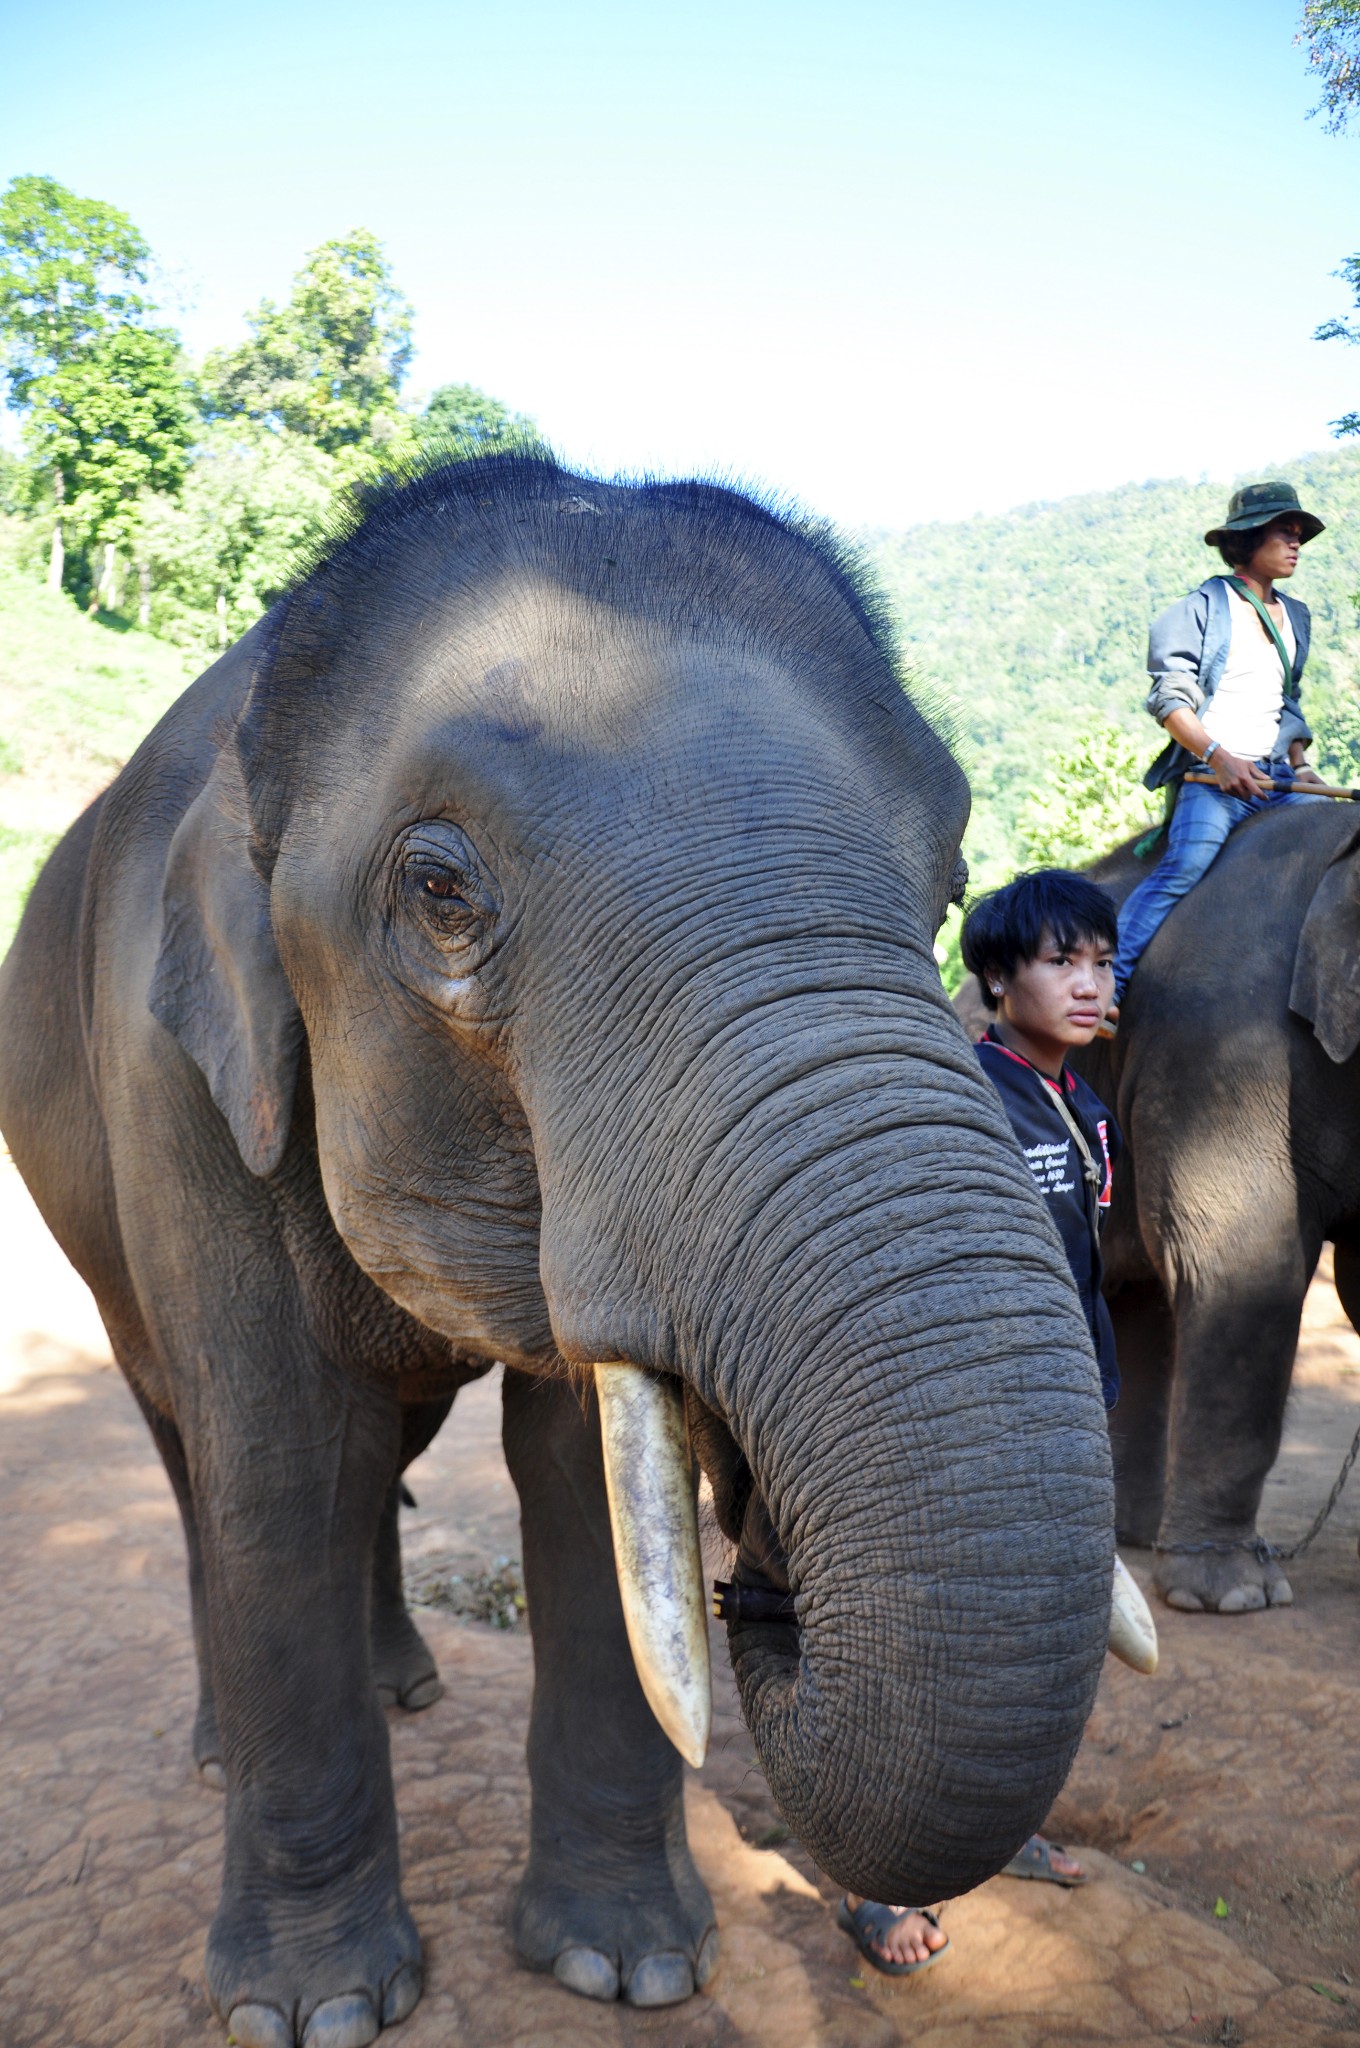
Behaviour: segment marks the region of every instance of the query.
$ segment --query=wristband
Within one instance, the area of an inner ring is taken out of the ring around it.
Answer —
[[[1201,757],[1202,765],[1207,765],[1210,761],[1213,755],[1221,747],[1221,742],[1214,739]]]

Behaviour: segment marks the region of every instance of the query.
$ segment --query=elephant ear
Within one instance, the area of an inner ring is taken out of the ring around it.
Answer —
[[[206,784],[181,821],[169,848],[163,885],[161,942],[150,990],[150,1009],[199,1067],[249,1169],[259,1177],[276,1169],[287,1140],[304,1031],[301,1017],[279,958],[271,924],[269,883],[253,861],[251,824],[237,747],[227,739]]]
[[[1325,871],[1309,904],[1298,942],[1289,999],[1291,1011],[1309,1022],[1329,1058],[1338,1064],[1350,1058],[1360,1044],[1360,835],[1358,831],[1341,847]]]

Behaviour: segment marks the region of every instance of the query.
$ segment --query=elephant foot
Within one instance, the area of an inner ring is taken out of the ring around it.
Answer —
[[[1285,1607],[1293,1604],[1293,1589],[1278,1561],[1270,1558],[1263,1562],[1248,1550],[1222,1552],[1159,1552],[1152,1586],[1168,1606],[1181,1611],[1232,1614],[1262,1611],[1268,1607]]]
[[[348,1899],[337,1906],[335,1920],[346,1932],[328,1944],[310,1910],[306,1917],[308,1931],[291,1942],[279,1937],[276,1925],[261,1927],[254,1941],[235,1925],[225,1899],[218,1913],[208,1944],[208,1987],[214,2006],[236,2048],[368,2048],[384,2028],[405,2020],[420,1999],[423,1981],[418,1935],[399,1897],[384,1912],[366,1916]]]
[[[375,1626],[371,1648],[374,1683],[380,1705],[414,1712],[427,1708],[442,1696],[444,1689],[433,1654],[404,1608]]]
[[[618,1891],[607,1897],[590,1890],[588,1873],[545,1875],[535,1859],[522,1882],[516,1906],[514,1928],[518,1951],[531,1968],[551,1972],[563,1986],[581,1995],[606,2002],[620,2000],[637,2007],[660,2007],[680,2003],[707,1985],[718,1963],[719,1943],[710,1897],[682,1844],[678,1858],[673,1844],[670,1858],[659,1858],[660,1868],[638,1873],[635,1885],[626,1869],[610,1870]]]

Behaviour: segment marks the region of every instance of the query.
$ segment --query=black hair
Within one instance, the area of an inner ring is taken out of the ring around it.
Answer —
[[[977,977],[984,1006],[994,1013],[999,1006],[987,976],[997,971],[1009,975],[1019,965],[1037,958],[1047,935],[1062,949],[1084,942],[1117,944],[1117,910],[1109,894],[1086,875],[1063,869],[1041,868],[1018,875],[1012,882],[976,900],[969,910],[961,931],[961,951],[965,967]]]
[[[1269,521],[1264,524],[1243,530],[1223,532],[1217,544],[1217,550],[1226,566],[1235,571],[1247,566],[1262,543],[1273,521]]]

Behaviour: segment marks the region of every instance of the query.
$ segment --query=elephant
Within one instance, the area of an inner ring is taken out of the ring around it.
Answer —
[[[43,1214],[93,1292],[170,1473],[185,1525],[200,1672],[225,1772],[224,1882],[205,1957],[210,2000],[241,2048],[351,2048],[405,2017],[421,1993],[420,1940],[403,1900],[374,1616],[392,1617],[393,1486],[413,1444],[472,1377],[503,1361],[504,1450],[519,1494],[535,1671],[528,1753],[533,1819],[513,1927],[522,1959],[583,1994],[655,2006],[689,1997],[717,1963],[713,1908],[685,1843],[681,1749],[698,1761],[694,1561],[680,1547],[701,1461],[730,1540],[754,1528],[790,1599],[775,1621],[736,1611],[727,1635],[743,1709],[774,1796],[791,1828],[835,1879],[873,1897],[941,1899],[994,1874],[1044,1816],[1071,1763],[1100,1673],[1111,1599],[1114,1489],[1094,1358],[1060,1245],[937,978],[932,939],[959,886],[967,782],[903,687],[883,615],[832,541],[738,493],[700,482],[607,484],[525,455],[443,465],[372,492],[313,570],[186,692],[47,861],[0,979],[0,1123]]]
[[[1075,1063],[1115,1113],[1130,1147],[1116,1180],[1104,1241],[1107,1295],[1115,1325],[1124,1388],[1111,1418],[1120,1541],[1158,1548],[1153,1586],[1176,1609],[1236,1613],[1289,1604],[1294,1596],[1282,1563],[1259,1548],[1256,1521],[1266,1477],[1279,1449],[1304,1297],[1325,1240],[1334,1240],[1337,1293],[1360,1328],[1360,832],[1349,806],[1321,801],[1259,816],[1234,832],[1205,877],[1177,907],[1139,963],[1122,1006],[1117,1038],[1080,1054]],[[1129,841],[1089,870],[1120,902],[1147,870]]]

